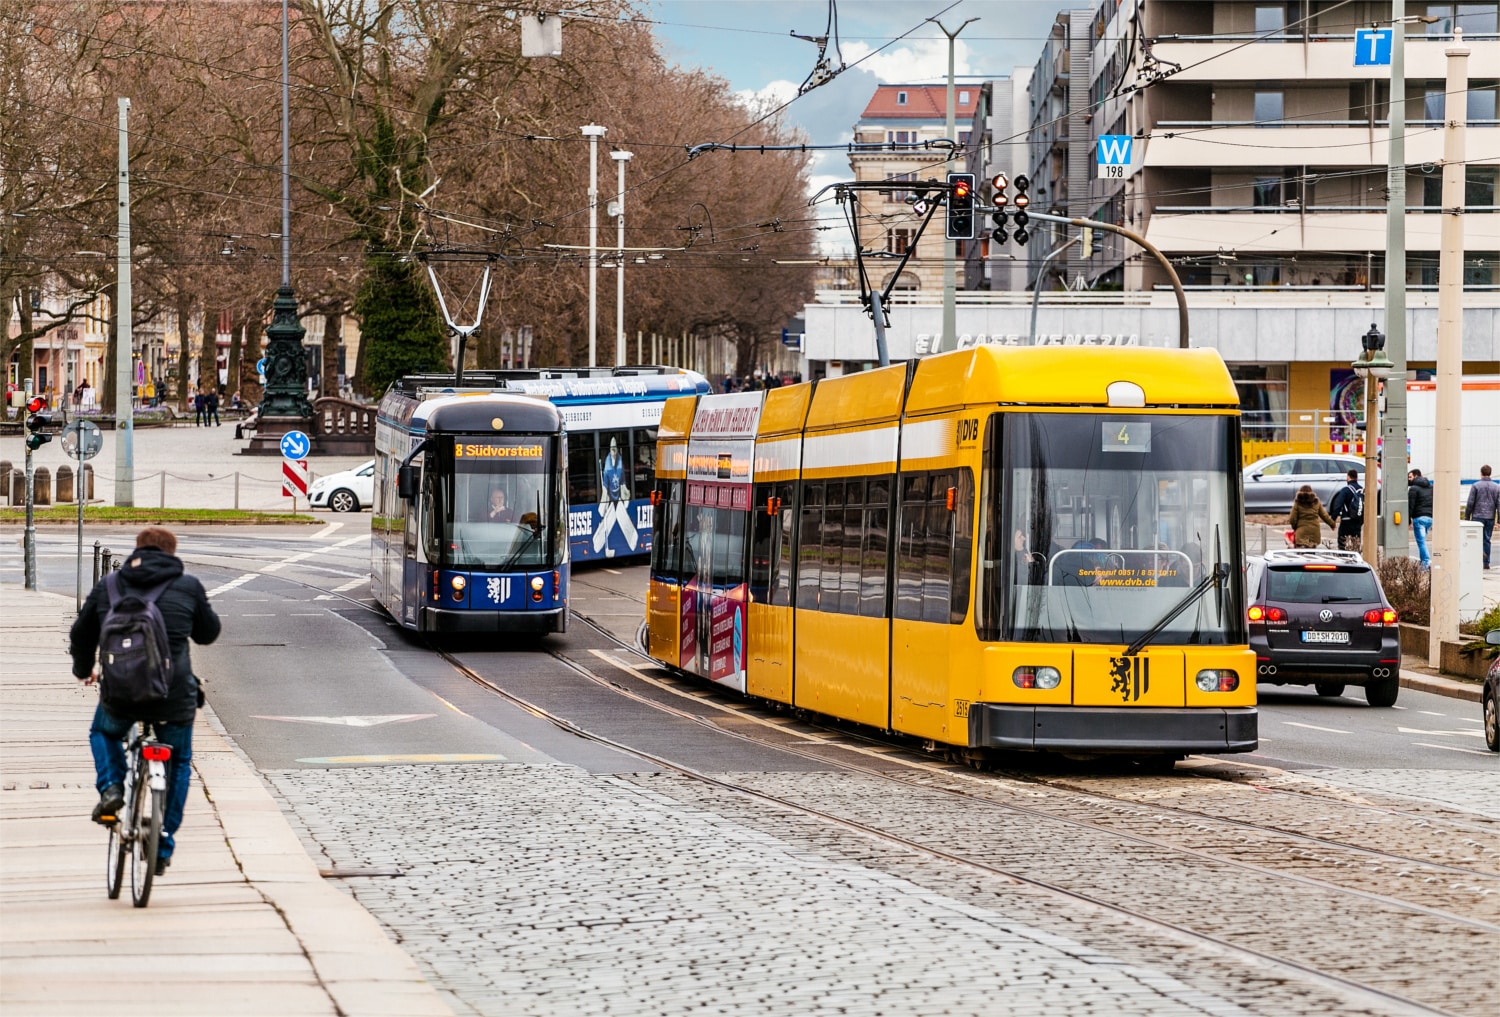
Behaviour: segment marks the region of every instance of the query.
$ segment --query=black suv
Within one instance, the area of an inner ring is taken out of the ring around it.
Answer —
[[[1347,684],[1362,685],[1370,707],[1390,707],[1396,702],[1399,693],[1400,641],[1397,615],[1387,600],[1373,570],[1357,553],[1322,549],[1273,551],[1247,560],[1246,581],[1250,646],[1257,656],[1258,682],[1263,685],[1312,684],[1320,696],[1341,696]]]

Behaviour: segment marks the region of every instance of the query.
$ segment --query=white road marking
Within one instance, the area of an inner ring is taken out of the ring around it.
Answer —
[[[1408,710],[1408,707],[1401,706],[1397,705],[1394,705],[1390,708],[1392,709],[1404,711]]]
[[[607,568],[605,568],[600,570],[611,574],[616,575],[620,575],[623,573],[619,570]]]
[[[207,592],[207,596],[212,597],[216,595],[239,587],[250,581],[256,577],[256,573],[248,573],[226,583]]]
[[[1398,733],[1410,733],[1437,736],[1462,736],[1483,737],[1483,732],[1479,730],[1455,730],[1447,731],[1439,730],[1417,729],[1405,727],[1398,727]]]
[[[320,540],[326,537],[330,537],[338,530],[344,526],[344,522],[330,522],[323,529],[312,535],[306,539],[313,540]]]
[[[341,593],[355,588],[366,583],[368,579],[364,577],[358,579],[352,580],[334,589],[332,593]]]
[[[393,723],[401,723],[434,718],[435,714],[420,714],[332,716],[278,716],[252,715],[254,719],[262,719],[287,722],[321,724],[339,726],[362,727],[370,727]]]
[[[275,613],[242,613],[240,617],[275,617]]]
[[[1286,721],[1280,722],[1287,726],[1291,726],[1328,733],[1349,734],[1350,732],[1343,730],[1296,722]]]
[[[325,612],[294,612],[289,615],[295,617],[325,617]]]
[[[1427,747],[1478,755],[1489,756],[1494,755],[1487,751],[1471,749],[1447,745],[1417,742],[1412,744],[1416,746]]]
[[[1432,711],[1427,711],[1423,710],[1421,711],[1416,711],[1423,715],[1441,717],[1447,716],[1444,714]]]
[[[331,600],[335,599],[332,595],[326,594],[320,594],[312,599],[316,601]]]

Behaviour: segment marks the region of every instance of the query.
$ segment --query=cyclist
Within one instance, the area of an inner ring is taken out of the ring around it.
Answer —
[[[180,826],[189,786],[193,723],[197,708],[204,703],[199,683],[190,666],[189,639],[200,644],[211,644],[220,634],[221,624],[199,579],[185,573],[183,562],[175,555],[177,537],[165,528],[149,527],[139,532],[135,549],[117,574],[124,592],[139,594],[163,587],[155,602],[165,625],[173,665],[168,697],[144,716],[142,710],[110,698],[109,688],[103,686],[88,738],[96,766],[96,785],[101,797],[92,814],[93,821],[110,824],[123,804],[124,755],[122,741],[135,721],[150,722],[159,740],[173,749],[168,769],[167,798],[155,874],[161,875],[170,863],[176,830]],[[104,578],[91,592],[70,631],[70,652],[73,659],[73,674],[86,684],[95,684],[100,673],[95,661],[103,621],[109,613],[111,601]]]

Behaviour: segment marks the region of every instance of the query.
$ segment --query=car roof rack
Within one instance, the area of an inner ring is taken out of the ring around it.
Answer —
[[[1365,564],[1364,558],[1357,552],[1324,548],[1294,548],[1268,550],[1263,556],[1268,563],[1289,564],[1293,563],[1304,564],[1310,560],[1348,564]]]

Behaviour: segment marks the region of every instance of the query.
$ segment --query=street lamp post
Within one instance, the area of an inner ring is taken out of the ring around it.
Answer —
[[[589,235],[589,367],[597,366],[597,275],[598,271],[597,254],[598,226],[598,173],[597,154],[599,138],[605,134],[607,129],[602,126],[592,124],[581,127],[581,133],[590,140],[590,177],[588,200],[590,214]]]
[[[616,208],[617,236],[616,264],[617,276],[616,341],[615,363],[618,367],[625,363],[624,299],[625,193],[625,164],[633,157],[633,153],[626,151],[613,151],[610,157],[616,161],[618,174]]]
[[[943,244],[943,328],[939,351],[956,349],[956,273],[957,241],[944,239]],[[946,98],[946,137],[956,142],[955,67],[955,40],[966,25],[980,19],[971,17],[951,32],[936,18],[927,18],[933,23],[948,37],[948,68]],[[950,148],[947,161],[950,167],[958,148]]]
[[[1367,502],[1361,533],[1361,554],[1372,567],[1378,566],[1377,527],[1377,508],[1380,500],[1379,485],[1379,465],[1377,457],[1377,438],[1379,434],[1379,409],[1378,390],[1381,380],[1390,374],[1393,364],[1385,355],[1386,336],[1372,323],[1369,331],[1361,337],[1362,354],[1350,365],[1362,382],[1364,390],[1364,410],[1365,496]],[[1376,499],[1376,504],[1367,504],[1372,498]]]

